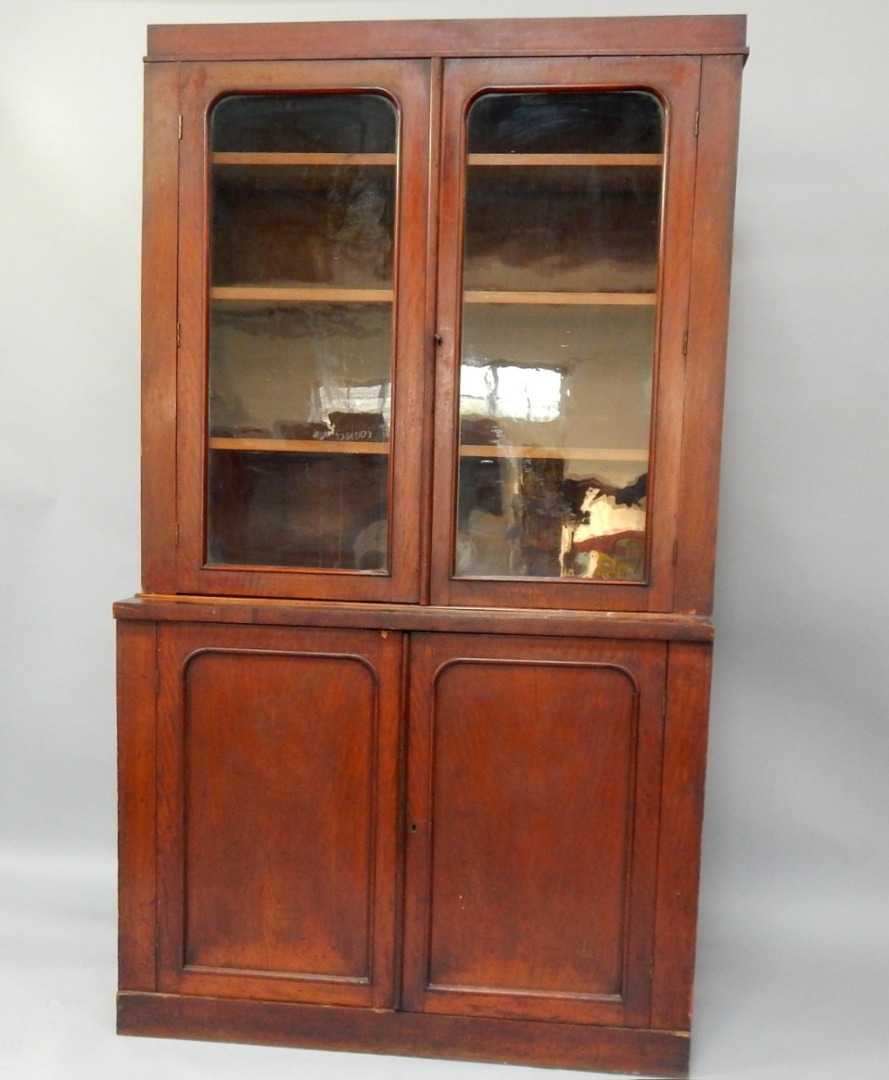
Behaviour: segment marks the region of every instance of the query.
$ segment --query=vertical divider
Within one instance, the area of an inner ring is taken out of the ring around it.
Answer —
[[[441,137],[442,129],[442,89],[445,62],[440,58],[431,58],[430,65],[429,135],[429,177],[427,197],[427,234],[425,319],[423,329],[423,370],[426,377],[423,402],[423,417],[435,416],[437,373],[441,350],[438,259],[441,231],[438,209],[440,204]],[[420,537],[420,603],[429,605],[430,601],[433,500],[433,479],[437,470],[432,426],[427,424],[423,437]]]

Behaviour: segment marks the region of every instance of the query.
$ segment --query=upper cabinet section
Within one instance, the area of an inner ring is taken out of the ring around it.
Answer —
[[[144,586],[146,592],[581,610],[707,611],[711,583],[738,80],[743,54],[743,19],[701,18],[152,28],[146,111]]]

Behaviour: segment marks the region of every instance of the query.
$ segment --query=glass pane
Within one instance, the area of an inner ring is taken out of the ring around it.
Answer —
[[[397,117],[393,103],[379,94],[309,94],[282,96],[232,96],[219,101],[211,116],[211,248],[209,321],[207,563],[385,572],[389,566],[388,543]]]
[[[663,112],[655,96],[639,91],[561,92],[491,93],[477,99],[468,113],[460,396],[460,439],[455,566],[456,576],[580,578],[629,581],[645,580],[646,511],[663,164]]]

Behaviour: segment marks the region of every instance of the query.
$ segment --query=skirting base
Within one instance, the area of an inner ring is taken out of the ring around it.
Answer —
[[[689,1061],[689,1033],[441,1015],[133,992],[122,992],[118,998],[118,1031],[123,1034],[415,1056],[598,1071],[662,1077],[687,1077]]]

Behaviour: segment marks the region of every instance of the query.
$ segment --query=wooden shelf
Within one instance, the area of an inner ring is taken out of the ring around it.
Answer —
[[[332,286],[240,286],[216,286],[211,288],[210,297],[212,301],[237,303],[250,302],[280,302],[389,303],[394,300],[394,291],[390,289],[356,288]],[[548,291],[467,290],[464,294],[464,302],[474,304],[557,305],[596,306],[655,306],[657,298],[655,292],[582,292]]]
[[[479,153],[467,155],[468,166],[520,167],[548,166],[569,167],[660,167],[663,163],[663,154],[580,153],[576,154],[542,153],[537,154],[505,153]],[[395,166],[398,157],[393,153],[259,152],[214,152],[211,157],[212,164],[222,166],[268,166]]]
[[[209,449],[215,450],[285,453],[334,454],[389,454],[389,442],[327,440],[291,440],[268,438],[240,438],[211,436],[208,441]]]
[[[526,154],[518,153],[477,153],[467,155],[467,165],[473,166],[520,167],[547,166],[570,167],[611,166],[640,166],[649,167],[662,165],[664,159],[661,153],[642,154],[596,153],[559,154],[555,153]]]
[[[239,286],[215,286],[210,289],[210,300],[221,302],[290,302],[294,303],[313,302],[357,303],[391,303],[394,298],[394,291],[389,289],[354,288],[331,286]]]
[[[257,437],[244,438],[211,436],[208,443],[210,449],[215,450],[284,453],[345,454],[389,454],[390,445],[386,442],[327,440],[293,440]],[[617,449],[609,448],[563,448],[528,445],[472,445],[460,445],[460,457],[495,458],[568,459],[602,461],[647,461],[650,453],[644,448]]]
[[[393,166],[397,163],[396,153],[327,153],[305,152],[299,153],[277,152],[214,152],[211,158],[212,164],[224,166],[234,165],[241,166],[339,166],[343,165],[356,166]]]
[[[656,294],[652,292],[576,292],[468,290],[463,294],[464,303],[485,304],[560,305],[590,306],[595,305],[618,306],[652,306],[656,304]]]
[[[619,449],[607,448],[570,448],[543,447],[531,445],[469,445],[465,444],[460,446],[460,457],[550,459],[604,461],[634,461],[647,462],[649,458],[649,450],[642,448]]]

